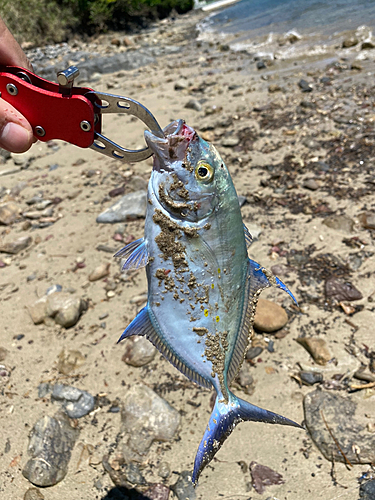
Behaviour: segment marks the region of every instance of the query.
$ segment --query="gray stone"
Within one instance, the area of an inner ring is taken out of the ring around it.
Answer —
[[[237,146],[240,142],[239,136],[231,135],[230,136],[224,137],[221,142],[221,145],[225,147],[233,147]]]
[[[318,189],[319,189],[319,185],[317,181],[313,179],[306,179],[303,183],[303,187],[310,190],[314,191]]]
[[[299,371],[299,376],[302,382],[306,385],[312,386],[312,385],[323,382],[323,374],[319,372]]]
[[[0,253],[2,253],[13,254],[13,255],[17,254],[28,247],[32,242],[33,240],[31,236],[22,236],[15,240],[8,242],[7,242],[0,244]]]
[[[193,487],[191,472],[189,471],[182,471],[176,483],[172,487],[171,485],[171,489],[175,494],[179,500],[196,500],[196,494],[194,486]]]
[[[36,324],[42,324],[47,316],[47,296],[43,296],[42,298],[38,300],[33,304],[29,306],[28,305],[28,310],[31,317],[35,325]]]
[[[177,91],[186,89],[188,86],[188,84],[186,80],[179,80],[175,83],[174,88],[174,90],[178,90]]]
[[[36,422],[30,434],[29,438],[28,453],[31,457],[26,464],[22,472],[25,478],[37,486],[53,486],[64,478],[67,472],[72,450],[80,431],[76,428],[71,427],[69,420],[64,414],[58,413],[55,417],[45,416]]]
[[[51,396],[52,401],[56,401],[61,402],[66,413],[71,418],[80,418],[91,412],[94,408],[95,404],[94,397],[87,392],[74,387],[61,384],[55,384]]]
[[[357,38],[355,37],[351,37],[344,39],[342,45],[343,48],[349,48],[354,46],[358,44],[359,42]]]
[[[316,445],[327,460],[346,463],[343,453],[352,464],[366,464],[373,463],[375,459],[375,435],[368,432],[366,428],[367,420],[365,414],[371,414],[372,402],[368,400],[360,400],[356,402],[348,397],[344,397],[336,393],[323,391],[318,389],[304,396],[304,414],[307,429]],[[331,432],[336,439],[332,440]],[[341,446],[337,446],[336,442]]]
[[[86,307],[85,301],[78,297],[73,296],[69,294],[61,292],[56,292],[47,296],[46,307],[46,316],[53,318],[56,323],[66,328],[73,326],[76,324],[81,314]]]
[[[150,500],[168,500],[170,495],[170,489],[165,485],[159,483],[155,483],[150,486],[144,493],[145,497],[146,498]]]
[[[202,107],[200,103],[197,99],[190,99],[185,105],[184,107],[188,109],[192,109],[196,111],[201,111],[202,109]]]
[[[238,198],[239,204],[241,208],[247,201],[247,198],[245,196],[239,195]]]
[[[45,498],[41,492],[38,488],[30,488],[25,492],[24,499],[25,500],[44,500],[44,498]]]
[[[122,357],[122,361],[129,365],[138,367],[143,366],[150,362],[154,359],[157,350],[151,343],[147,338],[140,336],[135,336],[126,340],[125,347],[125,352]]]
[[[354,222],[350,217],[343,215],[334,215],[326,217],[323,221],[323,224],[332,229],[343,231],[347,233],[353,232],[352,231],[354,226]]]
[[[266,65],[264,61],[262,60],[260,60],[256,62],[256,66],[258,70],[265,69],[266,67]]]
[[[125,222],[145,217],[147,196],[146,191],[142,190],[127,194],[119,199],[115,204],[108,208],[97,217],[96,221],[99,223],[112,223]]]
[[[160,463],[158,467],[158,474],[161,478],[166,479],[170,476],[171,472],[171,469],[169,463],[164,461]]]
[[[129,190],[134,191],[147,191],[148,183],[149,182],[139,176],[134,175],[126,182],[126,186]]]
[[[306,80],[302,79],[298,82],[298,84],[300,88],[303,92],[311,92],[313,90],[309,83]]]
[[[375,498],[375,479],[369,481],[367,481],[360,485],[359,498],[361,500],[374,500]]]
[[[62,290],[62,286],[58,284],[57,284],[50,286],[46,291],[45,295],[49,295],[56,292],[61,292]]]
[[[141,456],[146,454],[151,445],[154,440],[167,441],[173,438],[176,432],[180,422],[180,414],[169,403],[159,396],[150,388],[141,384],[136,384],[128,392],[124,400],[121,415],[124,430],[129,434],[129,438],[124,450],[124,455],[131,459],[131,451]]]

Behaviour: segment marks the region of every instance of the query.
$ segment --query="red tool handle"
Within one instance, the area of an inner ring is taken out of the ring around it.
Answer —
[[[89,147],[93,144],[95,132],[101,133],[101,116],[95,115],[93,103],[84,95],[93,90],[89,88],[72,87],[70,96],[61,95],[59,85],[44,79],[23,68],[15,67],[0,67],[0,87],[1,97],[17,109],[30,123],[37,138],[42,141],[48,141],[54,139],[60,139],[83,148]]]

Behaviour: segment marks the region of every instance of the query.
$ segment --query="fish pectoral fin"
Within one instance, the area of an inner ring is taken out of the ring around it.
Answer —
[[[282,416],[267,410],[260,408],[237,397],[230,393],[229,404],[221,403],[217,396],[215,403],[209,422],[202,440],[199,446],[195,460],[192,481],[194,485],[196,485],[200,474],[206,465],[210,462],[237,424],[243,421],[251,421],[285,425],[303,428],[302,426],[295,422]]]
[[[138,269],[147,265],[148,261],[148,255],[146,247],[144,238],[141,238],[130,243],[116,253],[113,257],[120,257],[125,260],[122,269],[124,271],[132,269]]]
[[[253,238],[245,224],[243,224],[244,232],[245,237],[246,247],[249,248],[253,242]]]
[[[250,296],[251,298],[258,292],[263,289],[271,286],[279,288],[288,293],[295,303],[298,305],[297,301],[292,293],[284,283],[270,271],[251,259],[249,259],[249,277],[251,284]]]
[[[121,342],[123,340],[128,337],[136,335],[141,336],[147,336],[151,335],[154,330],[154,328],[151,322],[148,310],[148,306],[145,306],[137,315],[134,319],[128,326],[123,333],[119,339],[117,343]]]

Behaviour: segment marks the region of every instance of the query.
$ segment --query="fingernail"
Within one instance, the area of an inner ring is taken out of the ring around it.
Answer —
[[[20,125],[12,122],[10,122],[5,125],[0,136],[0,147],[1,147],[12,152],[18,153],[25,152],[31,146],[33,137],[31,133]]]

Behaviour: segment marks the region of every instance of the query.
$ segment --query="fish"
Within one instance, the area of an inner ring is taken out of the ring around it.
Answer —
[[[148,284],[148,302],[121,335],[119,342],[133,335],[145,336],[177,369],[192,381],[205,388],[214,388],[217,394],[213,410],[195,458],[192,482],[196,485],[200,474],[239,422],[252,421],[301,427],[298,423],[236,397],[229,388],[240,369],[250,344],[257,301],[261,291],[270,286],[282,289],[296,302],[295,298],[283,282],[248,256],[248,248],[252,242],[252,237],[243,222],[237,195],[228,169],[214,146],[205,141],[182,120],[176,120],[163,129],[164,137],[160,137],[149,131],[145,131],[145,141],[154,154],[153,167],[148,187],[144,237],[132,242],[114,255],[123,259],[123,270],[136,269],[145,266]]]

